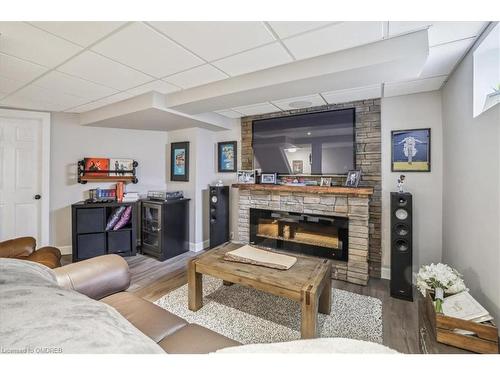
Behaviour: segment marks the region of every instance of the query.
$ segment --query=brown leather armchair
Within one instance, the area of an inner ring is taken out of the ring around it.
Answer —
[[[60,250],[54,247],[47,246],[36,250],[36,240],[31,237],[21,237],[14,239],[8,240],[0,243],[0,257],[7,258],[13,258],[31,261],[39,263],[51,268],[61,267],[60,261],[61,257]]]

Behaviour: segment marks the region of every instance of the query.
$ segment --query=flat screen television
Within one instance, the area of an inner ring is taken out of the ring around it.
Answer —
[[[350,170],[355,169],[355,108],[303,114],[274,118],[253,121],[253,145],[255,168],[259,168],[266,173],[276,172],[280,174],[309,175],[319,174],[324,175],[346,174]]]

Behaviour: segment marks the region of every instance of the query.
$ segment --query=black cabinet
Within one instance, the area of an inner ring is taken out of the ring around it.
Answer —
[[[189,199],[178,199],[165,201],[145,200],[141,201],[141,249],[142,253],[152,256],[162,261],[176,256],[189,251]]]
[[[127,203],[109,202],[111,203],[88,203],[80,202],[72,205],[72,253],[74,262],[81,260],[111,253],[117,254],[123,256],[131,256],[136,254],[137,244],[137,214],[138,206],[135,202]],[[114,210],[121,206],[132,206],[131,220],[123,229],[105,231],[107,220],[112,214]]]

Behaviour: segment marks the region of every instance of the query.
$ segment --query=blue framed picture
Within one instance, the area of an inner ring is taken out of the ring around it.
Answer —
[[[394,172],[430,172],[431,168],[431,130],[429,127],[424,129],[399,130],[391,132],[392,145],[392,161],[391,170]]]
[[[218,168],[218,173],[233,172],[237,171],[237,141],[231,141],[229,142],[220,142],[217,144],[218,156],[217,160]]]
[[[189,181],[189,142],[177,142],[171,144],[171,181]]]

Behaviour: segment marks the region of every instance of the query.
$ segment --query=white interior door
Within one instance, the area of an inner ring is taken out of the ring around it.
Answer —
[[[30,236],[35,237],[39,246],[48,244],[48,204],[49,194],[48,171],[49,163],[47,145],[49,137],[47,133],[50,129],[50,114],[42,113],[0,109],[0,241],[22,236]]]

